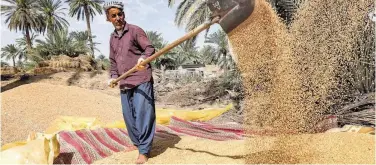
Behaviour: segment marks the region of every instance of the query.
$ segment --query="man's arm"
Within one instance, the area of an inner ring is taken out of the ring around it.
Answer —
[[[111,37],[110,42],[110,53],[109,57],[110,63],[110,78],[112,78],[117,79],[115,78],[119,77],[117,66],[116,60],[115,57],[114,51],[111,45],[112,39]]]
[[[136,38],[137,42],[141,48],[142,48],[143,52],[141,56],[141,58],[145,59],[149,57],[153,54],[155,53],[155,49],[153,45],[152,45],[150,41],[147,37],[146,33],[141,28],[137,28],[136,31]]]

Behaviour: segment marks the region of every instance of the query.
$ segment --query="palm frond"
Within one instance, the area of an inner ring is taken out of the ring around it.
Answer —
[[[202,24],[206,21],[209,20],[211,12],[207,6],[206,1],[195,1],[189,8],[187,12],[184,15],[183,21],[181,22],[184,22],[186,26],[186,31],[188,31],[192,30],[198,26]]]
[[[25,29],[39,31],[37,32],[43,31],[44,27],[44,22],[41,16],[41,12],[38,9],[38,1],[32,0],[5,0],[10,4],[6,5],[2,5],[1,8],[1,14],[6,16],[5,17],[5,23],[9,25],[8,26],[9,30],[14,30],[17,32],[18,30],[23,31],[27,30]]]
[[[76,16],[77,20],[85,20],[85,16],[84,7],[87,7],[89,12],[89,18],[93,19],[94,17],[97,13],[102,14],[103,12],[101,6],[101,4],[105,1],[101,0],[66,0],[66,2],[68,2],[70,7],[69,11],[69,15],[72,17]]]
[[[68,9],[62,7],[63,4],[61,0],[38,0],[40,1],[39,5],[40,9],[43,13],[44,21],[45,19],[46,29],[47,31],[52,32],[57,30],[61,30],[65,28],[68,28],[69,24],[68,21],[62,16],[65,16],[65,12],[64,11]]]
[[[175,4],[175,0],[168,0],[168,6],[171,7]]]
[[[15,59],[17,58],[21,58],[19,57],[20,55],[20,50],[17,46],[13,44],[9,44],[9,45],[4,46],[6,47],[1,48],[1,58],[5,58],[7,60],[12,60],[13,62],[13,66],[16,66]]]
[[[187,12],[190,7],[194,2],[193,0],[183,0],[183,2],[181,2],[177,10],[175,20],[176,25],[180,27],[186,23],[184,22],[183,21]]]

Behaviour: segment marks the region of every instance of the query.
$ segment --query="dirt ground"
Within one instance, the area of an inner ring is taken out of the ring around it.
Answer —
[[[164,108],[189,109],[202,109],[211,107],[227,105],[231,102],[231,100],[214,98],[205,102],[203,99],[206,99],[201,94],[205,89],[205,82],[197,82],[190,84],[186,84],[180,85],[179,83],[161,82],[157,74],[154,74],[154,86],[156,102],[156,106]],[[20,85],[35,82],[47,83],[56,85],[73,86],[96,91],[113,96],[121,96],[118,87],[112,88],[107,86],[108,77],[108,72],[106,71],[87,72],[81,71],[76,71],[72,70],[72,71],[61,72],[42,75],[33,75],[25,76],[24,81],[14,82],[20,79],[19,77],[12,78],[7,80],[2,80],[1,83],[2,91],[14,88]],[[179,94],[179,98],[175,96]]]

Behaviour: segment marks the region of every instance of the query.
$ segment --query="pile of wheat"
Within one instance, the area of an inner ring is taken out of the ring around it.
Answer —
[[[292,49],[292,56],[296,59],[297,65],[302,66],[299,68],[299,78],[302,82],[303,88],[305,92],[304,99],[310,105],[319,113],[335,113],[343,106],[354,100],[354,96],[362,93],[365,94],[374,91],[374,78],[375,70],[374,68],[375,62],[373,53],[374,49],[374,25],[368,17],[368,13],[372,10],[374,5],[372,0],[338,0],[334,1],[328,0],[309,0],[299,9],[295,19],[290,29],[292,39],[290,44]]]

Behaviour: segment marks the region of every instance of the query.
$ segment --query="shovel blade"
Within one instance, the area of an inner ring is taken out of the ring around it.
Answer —
[[[219,16],[220,18],[219,24],[226,33],[229,33],[248,18],[252,13],[254,9],[255,4],[255,0],[207,0],[207,4],[212,13],[212,17],[216,17]]]

